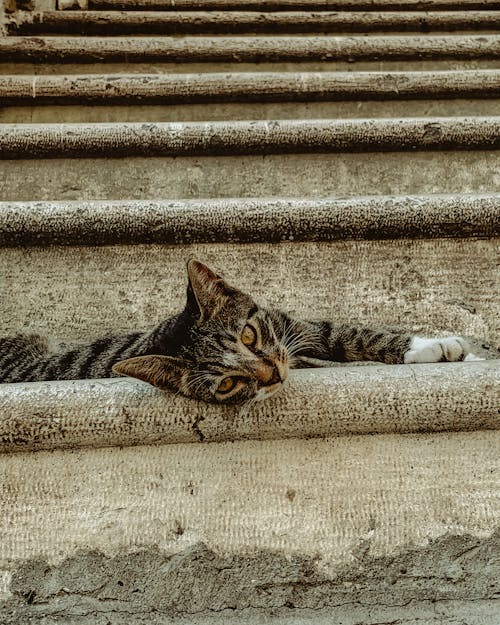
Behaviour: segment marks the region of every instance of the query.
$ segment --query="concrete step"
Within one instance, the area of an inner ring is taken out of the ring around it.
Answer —
[[[0,455],[0,496],[2,501],[0,561],[3,596],[12,598],[0,615],[4,622],[83,622],[137,623],[154,613],[156,619],[184,615],[184,625],[203,615],[239,615],[241,622],[257,623],[276,608],[297,616],[301,607],[308,615],[329,608],[341,617],[348,616],[347,607],[365,605],[364,623],[376,623],[380,606],[407,606],[424,614],[423,622],[432,623],[494,623],[488,615],[483,620],[469,619],[468,606],[493,601],[498,585],[496,558],[499,553],[497,475],[500,470],[498,430],[434,434],[355,436],[326,439],[166,445]]]
[[[277,72],[181,74],[160,74],[0,75],[0,123],[107,122],[215,121],[220,120],[321,118],[459,116],[484,116],[500,110],[500,72],[496,70],[408,72],[315,72],[303,73]]]
[[[351,11],[386,10],[419,10],[423,11],[446,10],[494,10],[500,8],[499,0],[176,0],[172,2],[168,0],[78,0],[82,8],[105,10],[222,10],[247,10],[251,8],[261,11],[300,10],[347,10]],[[58,0],[58,9],[74,7],[74,1]]]
[[[298,36],[212,37],[94,37],[84,38],[59,36],[39,37],[0,37],[0,62],[83,62],[88,63],[97,61],[130,63],[152,61],[175,62],[275,62],[389,60],[458,59],[462,60],[479,59],[489,60],[500,58],[500,35],[485,35],[371,36],[367,37],[317,36],[302,37]]]
[[[233,102],[225,103],[161,105],[143,104],[139,105],[123,104],[100,106],[90,104],[82,105],[0,106],[0,124],[13,123],[17,124],[30,123],[42,124],[63,123],[149,123],[229,121],[281,119],[331,119],[431,117],[464,117],[479,116],[483,117],[500,112],[500,98],[494,99],[412,100],[404,101],[326,102],[238,103]]]
[[[101,103],[108,104],[160,103],[164,104],[222,102],[251,102],[358,101],[431,99],[500,98],[500,70],[465,70],[459,71],[367,72],[317,72],[297,73],[285,72],[181,74],[127,74],[37,75],[0,75],[0,105]]]
[[[128,201],[0,202],[0,247],[65,245],[164,244],[207,243],[218,241],[230,243],[249,243],[262,241],[277,243],[289,241],[302,242],[323,242],[370,239],[382,240],[403,238],[420,239],[486,237],[500,237],[500,194],[474,195],[382,196],[343,199],[331,198],[254,198],[159,201]]]
[[[304,439],[366,434],[456,431],[500,429],[500,416],[498,410],[498,389],[500,382],[500,360],[480,362],[426,365],[358,366],[293,371],[288,386],[279,396],[250,409],[215,406],[164,393],[142,382],[121,379],[85,380],[0,385],[0,453],[47,450],[178,443],[299,438]]]
[[[499,435],[498,390],[500,329],[498,313],[499,121],[496,113],[500,37],[485,33],[477,35],[328,37],[3,37],[0,49],[0,93],[13,108],[2,111],[1,120],[42,122],[0,126],[0,199],[0,315],[3,335],[33,331],[69,344],[112,331],[144,330],[182,307],[185,294],[185,259],[198,256],[263,303],[277,306],[301,317],[400,326],[422,335],[466,335],[484,362],[409,366],[344,366],[294,371],[283,394],[249,411],[202,405],[126,379],[0,385],[0,595],[0,623],[124,625],[198,619],[268,622],[272,613],[285,622],[379,623],[496,625],[493,603],[498,603]],[[500,5],[490,0],[375,0],[313,0],[205,0],[90,0],[89,10],[139,9],[125,21],[141,23],[140,9],[169,11],[149,18],[156,23],[176,19],[176,10],[370,10],[373,24],[377,9],[409,11],[478,9],[485,14]],[[292,121],[262,122],[249,115],[265,100],[260,114],[296,109]],[[254,122],[229,122],[230,109],[206,109],[215,102],[245,107],[231,113]],[[157,123],[165,97],[175,103],[170,124]],[[336,120],[360,102],[367,119]],[[200,123],[182,123],[188,105],[199,107]],[[403,76],[359,75],[365,70],[414,72]],[[52,21],[81,22],[72,12],[48,15]],[[75,102],[83,99],[97,110],[93,117]],[[297,76],[297,71],[338,73]],[[211,72],[233,73],[223,81]],[[115,123],[132,117],[138,124]],[[74,3],[59,0],[59,10]]]
[[[500,116],[462,118],[433,118],[334,120],[298,120],[166,123],[55,124],[44,125],[30,124],[0,125],[0,159],[113,157],[118,158],[138,156],[197,156],[341,152],[372,152],[430,150],[495,150],[500,148]]]
[[[220,73],[231,74],[236,72],[243,73],[276,73],[359,72],[396,72],[433,71],[498,70],[498,60],[483,58],[473,59],[441,59],[427,60],[423,59],[405,60],[390,59],[386,60],[373,58],[362,61],[334,60],[266,62],[212,62],[208,63],[201,61],[169,62],[159,59],[144,61],[136,60],[132,63],[128,63],[123,59],[119,61],[98,61],[80,62],[66,61],[59,63],[37,60],[17,61],[13,58],[9,61],[0,59],[0,75],[49,75],[122,74],[201,74]]]
[[[140,11],[123,12],[119,11],[19,11],[7,25],[8,33],[18,35],[65,33],[84,35],[109,34],[119,35],[130,34],[198,34],[267,33],[271,34],[294,33],[356,33],[389,32],[484,31],[494,32],[500,30],[500,11],[481,11],[399,12],[323,12],[317,13],[303,12],[215,11],[180,12]]]
[[[265,239],[258,243],[227,243],[222,240],[206,243],[154,244],[83,246],[10,247],[2,249],[0,314],[3,336],[35,332],[70,344],[114,331],[118,333],[151,328],[161,320],[180,311],[185,303],[185,262],[193,256],[220,270],[230,282],[252,294],[262,305],[276,306],[302,318],[331,320],[372,325],[395,325],[423,335],[457,334],[475,338],[481,344],[497,347],[500,341],[497,294],[498,290],[498,239],[457,238],[417,239],[402,238],[382,241],[366,240],[319,242],[315,241],[270,243]]]
[[[468,151],[403,152],[375,153],[289,154],[242,156],[185,157],[83,158],[34,159],[0,160],[0,199],[5,201],[58,200],[118,200],[125,197],[132,199],[224,198],[265,196],[354,197],[360,195],[378,195],[482,193],[500,192],[500,181],[497,151]]]

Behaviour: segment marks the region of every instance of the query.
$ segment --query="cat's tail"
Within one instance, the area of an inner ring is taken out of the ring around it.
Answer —
[[[6,382],[16,377],[16,370],[25,367],[27,363],[32,363],[36,361],[47,354],[49,350],[49,346],[46,340],[42,337],[38,335],[24,335],[20,334],[13,337],[0,338],[0,382]]]

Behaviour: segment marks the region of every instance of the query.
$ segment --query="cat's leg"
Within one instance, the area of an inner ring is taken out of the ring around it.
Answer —
[[[293,356],[314,358],[341,362],[374,361],[388,364],[450,362],[456,362],[464,360],[474,360],[478,358],[469,354],[469,348],[466,340],[460,337],[423,338],[404,331],[391,330],[343,324],[336,325],[329,322],[303,321],[287,320],[283,326],[289,328],[284,332],[287,337],[293,333],[293,340],[289,343],[300,348],[294,350]]]

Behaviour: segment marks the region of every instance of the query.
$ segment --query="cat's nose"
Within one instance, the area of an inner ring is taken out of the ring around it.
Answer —
[[[261,361],[255,369],[255,376],[262,387],[263,386],[270,386],[274,385],[283,381],[283,377],[276,363],[268,359],[265,360]]]

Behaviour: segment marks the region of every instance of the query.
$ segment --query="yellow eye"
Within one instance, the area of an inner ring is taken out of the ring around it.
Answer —
[[[257,336],[256,332],[253,327],[247,324],[244,328],[241,335],[241,340],[245,346],[249,347],[253,347],[257,340]]]
[[[227,377],[222,380],[217,389],[217,392],[222,393],[227,393],[234,389],[236,382],[234,379],[235,378]]]

